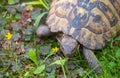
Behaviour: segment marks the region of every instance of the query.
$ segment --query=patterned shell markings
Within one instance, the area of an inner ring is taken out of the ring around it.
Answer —
[[[70,35],[86,47],[90,49],[100,49],[104,47],[109,40],[110,42],[111,37],[115,36],[118,30],[119,32],[120,30],[120,0],[53,0],[49,14],[48,13],[47,23],[50,28],[52,32],[62,32],[66,34]]]

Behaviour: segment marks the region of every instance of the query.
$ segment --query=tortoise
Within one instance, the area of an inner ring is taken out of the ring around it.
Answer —
[[[95,55],[93,51],[100,50],[105,47],[109,40],[110,41],[112,37],[117,36],[117,35],[120,30],[120,0],[52,0],[52,1],[48,15],[46,19],[46,25],[40,25],[37,30],[36,32],[39,37],[42,37],[49,36],[54,33],[56,33],[56,35],[57,39],[60,44],[60,48],[65,56],[69,56],[73,55],[76,51],[76,48],[79,44],[82,45],[82,50],[83,54],[88,62],[89,66],[93,69],[94,69],[94,72],[98,73],[102,73],[102,67]]]

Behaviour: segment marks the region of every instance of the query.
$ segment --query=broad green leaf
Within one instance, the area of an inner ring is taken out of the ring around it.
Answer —
[[[51,46],[49,45],[45,46],[41,46],[40,48],[40,51],[41,55],[48,55],[50,52]]]
[[[32,26],[27,26],[27,28],[25,30],[25,35],[31,35],[33,32]]]
[[[0,17],[0,26],[2,26],[6,24],[7,22],[5,17]]]
[[[12,62],[12,70],[13,72],[20,71],[22,66],[22,64],[18,62]]]
[[[40,15],[41,11],[40,7],[39,9],[38,7],[36,10],[31,13],[31,18],[35,20],[36,20],[36,16],[37,17]]]
[[[59,65],[64,65],[65,63],[68,59],[68,58],[61,59],[61,58],[58,60],[57,60],[49,65],[53,65],[56,64]]]
[[[14,24],[13,26],[13,30],[16,31],[18,31],[22,29],[22,24]]]
[[[15,33],[17,34],[13,35],[13,40],[15,41],[19,40],[20,36],[21,37],[19,33]]]
[[[45,65],[42,65],[38,67],[37,68],[34,72],[34,74],[38,74],[42,73],[45,69]]]
[[[25,41],[30,41],[31,39],[31,35],[25,35]]]
[[[21,19],[22,15],[21,17],[21,14],[17,13],[15,16],[16,19]]]
[[[41,19],[44,15],[48,13],[49,12],[44,12],[40,14],[37,18],[35,22],[34,27],[35,31],[36,31],[39,25],[39,23]]]
[[[31,49],[30,49],[28,54],[31,60],[38,66],[38,62],[35,50]]]

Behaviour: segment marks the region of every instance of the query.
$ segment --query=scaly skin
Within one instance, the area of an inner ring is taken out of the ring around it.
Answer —
[[[84,47],[83,48],[83,53],[85,57],[85,58],[88,62],[89,65],[94,71],[95,72],[99,74],[102,74],[102,66],[100,64],[93,51]]]

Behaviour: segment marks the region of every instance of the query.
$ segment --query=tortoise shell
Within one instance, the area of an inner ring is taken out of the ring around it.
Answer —
[[[49,13],[47,19],[47,24],[52,32],[63,32],[63,33],[71,36],[84,46],[90,49],[99,49],[103,48],[106,44],[112,37],[117,35],[118,32],[116,31],[120,31],[120,0],[53,0],[51,5]]]

